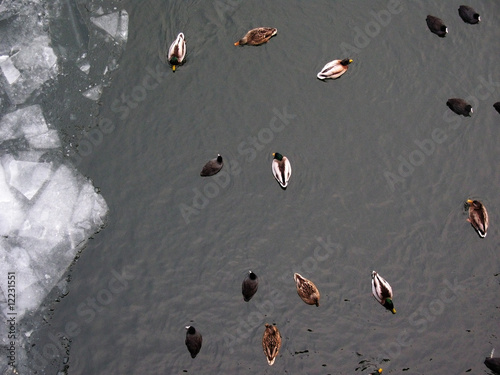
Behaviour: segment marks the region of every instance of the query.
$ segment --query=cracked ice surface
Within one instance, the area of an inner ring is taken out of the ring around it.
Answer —
[[[128,35],[128,14],[125,10],[121,10],[121,11],[90,18],[91,22],[106,32],[118,42],[122,43],[127,41]]]
[[[2,36],[0,40],[0,70],[5,80],[5,90],[13,104],[23,104],[35,90],[40,89],[45,82],[56,77],[58,73],[57,57],[50,45],[50,40],[45,25],[41,22],[37,13],[37,5],[20,7],[19,5],[9,4],[0,9],[0,19],[6,19],[0,26],[0,32]]]
[[[49,128],[39,105],[33,105],[5,115],[0,122],[0,274],[6,275],[10,272],[16,272],[16,309],[18,322],[27,312],[36,310],[48,294],[60,280],[71,263],[88,238],[102,227],[108,208],[102,196],[98,194],[90,181],[84,177],[70,164],[63,158],[56,130]],[[9,311],[7,287],[7,278],[0,279],[0,310],[6,318]]]

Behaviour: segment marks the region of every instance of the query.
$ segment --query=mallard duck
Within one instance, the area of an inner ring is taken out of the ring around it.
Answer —
[[[296,285],[297,292],[300,297],[306,304],[319,306],[320,295],[319,291],[313,282],[303,277],[299,273],[294,273],[294,278]]]
[[[372,271],[372,291],[373,295],[377,301],[394,314],[396,314],[396,309],[395,309],[392,301],[393,295],[392,289],[389,283],[375,271]]]
[[[471,105],[466,102],[462,99],[458,98],[451,98],[446,103],[449,108],[454,112],[459,115],[464,115],[462,116],[469,117],[473,113],[473,109]]]
[[[242,284],[242,292],[244,299],[244,301],[248,302],[258,290],[258,279],[257,275],[253,272],[249,271]]]
[[[222,157],[219,153],[216,158],[210,160],[205,164],[200,173],[200,176],[204,177],[209,176],[215,175],[216,174],[222,169],[223,165],[223,159]]]
[[[202,344],[202,335],[192,326],[186,326],[185,328],[187,329],[185,343],[190,353],[192,358],[195,358],[199,352],[201,348]]]
[[[467,221],[470,222],[481,238],[486,237],[489,223],[488,213],[484,205],[480,201],[476,200],[472,200],[468,199],[467,201],[469,214]]]
[[[460,16],[463,20],[465,22],[471,24],[476,24],[480,22],[480,16],[472,7],[464,5],[461,5],[458,10]]]
[[[278,354],[281,346],[281,336],[278,328],[274,325],[265,324],[266,329],[263,335],[262,342],[262,347],[269,365],[271,366],[273,365]]]
[[[448,32],[448,30],[446,26],[443,21],[439,18],[432,16],[433,15],[428,15],[426,19],[427,24],[431,32],[432,32],[441,37],[445,37]]]
[[[292,172],[291,164],[288,158],[279,153],[273,153],[272,170],[273,174],[275,178],[279,183],[283,189],[286,189]]]
[[[494,350],[495,349],[493,349],[490,355],[490,357],[486,357],[484,363],[489,369],[495,372],[500,374],[500,358],[493,358]]]
[[[500,113],[500,102],[497,102],[493,104],[493,107],[498,111],[496,112]]]
[[[260,27],[251,30],[247,32],[245,36],[238,41],[234,43],[235,46],[248,44],[251,45],[259,45],[268,42],[271,37],[277,34],[277,29],[268,27]]]
[[[349,64],[354,61],[351,59],[344,59],[342,60],[334,60],[326,64],[321,71],[317,74],[317,78],[322,80],[329,79],[335,79],[339,77],[344,74],[347,70]]]
[[[181,31],[178,35],[175,41],[170,45],[167,57],[168,61],[172,66],[172,69],[175,73],[176,65],[182,65],[186,54],[186,43],[184,37],[184,35]]]

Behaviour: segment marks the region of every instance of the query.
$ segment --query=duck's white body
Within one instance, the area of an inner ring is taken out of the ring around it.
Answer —
[[[181,31],[178,35],[175,41],[170,45],[167,58],[174,71],[176,65],[180,65],[183,63],[186,53],[186,43],[184,37],[184,35]]]
[[[287,157],[283,156],[281,160],[273,159],[272,164],[272,171],[275,178],[278,181],[282,188],[286,188],[288,184],[289,180],[291,176],[292,170],[290,162]]]
[[[327,79],[335,79],[339,77],[344,74],[347,70],[349,65],[353,60],[334,60],[326,64],[321,71],[317,74],[317,78],[322,80]],[[343,61],[345,65],[342,64]]]
[[[388,282],[375,271],[372,271],[372,293],[376,300],[382,305],[388,309],[395,315],[396,311],[393,306],[392,308],[386,304],[386,300],[388,299],[392,300],[393,294],[392,288]]]

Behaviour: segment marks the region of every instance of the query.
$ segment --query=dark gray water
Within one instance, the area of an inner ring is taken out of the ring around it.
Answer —
[[[458,16],[459,1],[423,2],[372,1],[219,1],[129,1],[119,5],[130,14],[129,39],[110,86],[103,91],[98,117],[105,136],[79,163],[80,170],[93,179],[110,206],[109,226],[92,240],[73,269],[69,295],[57,305],[48,330],[71,339],[69,374],[179,374],[251,374],[260,373],[327,374],[367,373],[381,366],[385,373],[430,374],[488,373],[482,362],[494,346],[498,348],[500,262],[498,257],[499,157],[500,116],[491,105],[500,100],[499,47],[499,3],[493,0],[469,2],[482,16],[480,25],[466,25]],[[466,220],[463,202],[470,197],[482,200],[489,209],[491,228],[486,239],[480,239]],[[174,73],[159,59],[159,48],[182,31],[187,38],[187,62]],[[371,296],[370,273],[375,269],[392,284],[397,315],[390,314]],[[268,367],[260,345],[265,323],[276,323],[284,339],[274,367]],[[262,47],[235,47],[233,43],[257,25],[276,27],[279,33]],[[294,271],[314,281],[322,294],[320,307],[305,305],[295,292]],[[271,152],[280,152],[291,160],[293,171],[288,189],[283,192],[271,174]],[[315,76],[329,60],[349,57],[354,60],[346,74],[336,81],[320,82]],[[192,360],[184,344],[185,328],[191,323],[204,335],[203,348]],[[261,278],[258,292],[249,303],[242,301],[241,282],[250,268]],[[458,117],[445,106],[448,97],[466,98],[475,108],[471,118]],[[198,176],[203,164],[221,152],[226,164],[220,174],[209,179]],[[428,30],[425,20],[428,13],[444,19],[450,32],[443,40]]]

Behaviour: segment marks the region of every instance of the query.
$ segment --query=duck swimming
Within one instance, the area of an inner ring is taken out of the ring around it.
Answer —
[[[439,18],[431,15],[428,15],[426,19],[427,24],[431,32],[432,32],[441,37],[445,37],[448,32],[448,30],[446,26],[443,21]]]
[[[223,165],[223,160],[222,155],[218,154],[217,158],[212,159],[207,162],[202,169],[201,173],[200,171],[200,176],[204,177],[209,176],[215,175],[216,174],[222,169]]]
[[[467,221],[470,222],[481,238],[486,237],[489,223],[488,213],[484,205],[480,201],[476,200],[472,200],[468,199],[467,201],[469,214]]]
[[[265,353],[268,364],[271,366],[273,365],[278,354],[281,346],[281,336],[279,331],[277,327],[273,325],[265,324],[266,328],[262,340],[262,345],[264,353]]]
[[[497,102],[493,104],[493,107],[498,111],[496,112],[500,113],[500,102]]]
[[[172,69],[175,73],[176,65],[182,65],[186,54],[186,43],[184,37],[184,35],[181,31],[178,35],[175,41],[170,45],[167,57],[168,62],[172,65]]]
[[[238,41],[234,43],[235,46],[248,44],[249,45],[259,45],[268,42],[271,37],[277,34],[277,29],[268,27],[260,27],[251,30],[247,32],[245,36]]]
[[[258,290],[258,285],[259,281],[257,276],[254,272],[250,271],[249,271],[242,284],[242,292],[244,299],[244,301],[248,302]]]
[[[291,164],[287,157],[284,156],[279,153],[273,153],[272,170],[274,176],[283,189],[286,189],[292,172]]]
[[[195,358],[199,352],[201,348],[202,344],[202,335],[192,326],[186,326],[185,328],[187,329],[185,343],[190,353],[192,358]]]
[[[489,369],[499,374],[500,374],[500,358],[498,357],[494,358],[493,356],[494,352],[494,348],[491,352],[490,357],[486,357],[484,363]]]
[[[372,293],[376,300],[381,304],[387,309],[390,310],[393,314],[397,314],[395,309],[392,301],[393,295],[392,289],[389,283],[375,271],[372,271]]]
[[[459,115],[464,115],[462,116],[469,117],[473,113],[473,109],[471,105],[466,102],[465,100],[458,98],[451,98],[446,103],[449,108],[454,112]]]
[[[319,306],[320,293],[314,283],[298,274],[299,273],[294,273],[294,278],[296,285],[297,292],[300,297],[306,304]]]
[[[464,5],[461,5],[458,10],[460,16],[464,22],[471,24],[476,24],[480,22],[480,16],[472,7]]]
[[[334,60],[326,64],[321,71],[317,74],[317,78],[322,80],[329,79],[334,79],[338,78],[346,72],[349,64],[354,61],[351,59],[345,59],[341,60]]]

